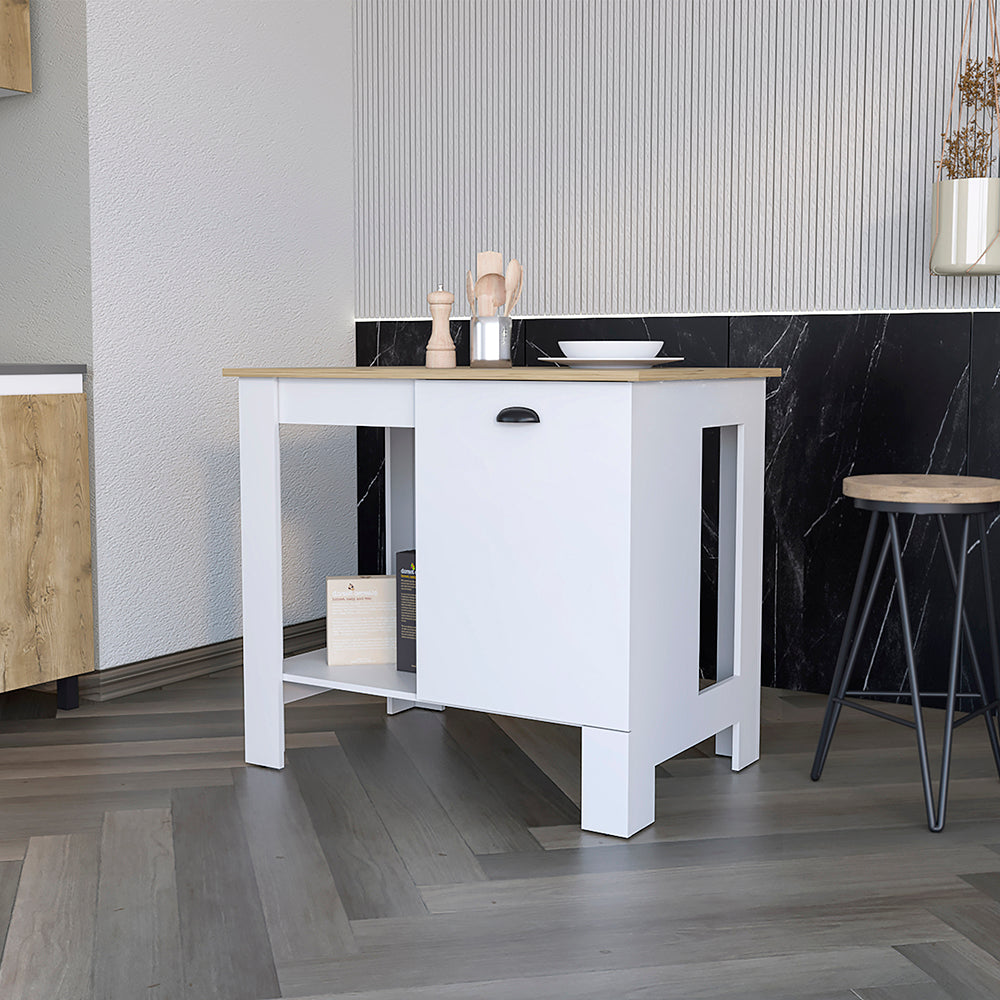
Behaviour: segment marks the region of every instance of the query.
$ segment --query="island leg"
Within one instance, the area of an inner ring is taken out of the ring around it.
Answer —
[[[627,838],[652,823],[655,815],[655,766],[643,749],[642,742],[636,733],[583,727],[582,740],[581,826],[584,830]]]
[[[760,730],[760,678],[764,457],[764,385],[760,386],[746,410],[742,424],[721,427],[718,556],[718,613],[717,680],[733,688],[731,715],[734,724],[716,735],[716,754],[732,757],[732,770],[739,770],[759,760]]]
[[[280,463],[277,379],[271,378],[241,378],[239,384],[241,517],[244,646],[243,651],[245,758],[248,763],[281,769],[284,765],[283,630],[280,503]]]

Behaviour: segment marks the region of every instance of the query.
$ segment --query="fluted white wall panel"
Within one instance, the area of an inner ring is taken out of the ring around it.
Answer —
[[[994,308],[996,278],[940,278],[929,275],[932,184],[956,64],[963,6],[958,0],[407,0],[357,0],[355,16],[356,82],[357,314],[362,317],[424,316],[426,294],[439,279],[457,294],[456,316],[464,312],[464,275],[478,249],[498,249],[526,265],[525,291],[518,311],[528,315],[714,313]]]

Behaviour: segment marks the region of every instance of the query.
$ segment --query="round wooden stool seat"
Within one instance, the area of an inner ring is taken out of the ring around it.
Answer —
[[[899,474],[895,475],[867,475],[846,477],[843,481],[843,492],[846,497],[883,503],[953,505],[984,504],[1000,502],[1000,479],[965,476]]]

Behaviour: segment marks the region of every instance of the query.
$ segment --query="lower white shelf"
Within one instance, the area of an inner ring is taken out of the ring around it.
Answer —
[[[294,656],[283,660],[282,681],[328,689],[351,691],[379,696],[415,700],[416,690],[416,673],[397,671],[395,664],[368,664],[341,666],[330,666],[327,662],[327,649],[323,648]]]

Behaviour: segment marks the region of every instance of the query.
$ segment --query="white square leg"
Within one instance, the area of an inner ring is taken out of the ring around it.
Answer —
[[[277,379],[243,379],[239,380],[241,516],[244,645],[244,702],[245,758],[248,763],[279,769],[284,766],[283,631],[280,505],[280,465]]]
[[[640,739],[633,733],[584,727],[582,731],[582,796],[581,825],[584,830],[627,838],[652,823],[655,815],[655,765],[639,749]]]
[[[739,771],[759,760],[759,707],[757,713],[747,712],[743,721],[739,722],[717,734],[715,749],[716,755],[732,757],[731,770]]]

